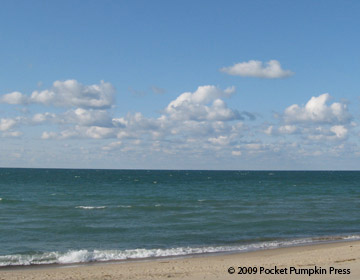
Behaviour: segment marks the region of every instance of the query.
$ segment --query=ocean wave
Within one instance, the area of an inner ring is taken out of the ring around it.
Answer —
[[[272,249],[282,247],[288,247],[312,244],[313,243],[322,243],[343,240],[360,240],[360,235],[352,235],[348,236],[336,236],[309,238],[281,241],[273,241],[256,243],[230,246],[218,246],[196,247],[183,247],[164,249],[140,249],[118,250],[72,250],[65,252],[49,252],[33,254],[17,254],[0,256],[0,267],[9,266],[38,265],[36,264],[69,264],[94,262],[127,260],[153,258],[166,257],[171,257],[191,255],[210,253],[245,252],[266,249]]]
[[[104,206],[77,206],[74,208],[85,209],[89,210],[94,209],[104,209],[108,207]]]

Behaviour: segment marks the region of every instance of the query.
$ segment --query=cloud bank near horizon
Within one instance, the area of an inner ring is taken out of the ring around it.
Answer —
[[[39,91],[34,91],[29,95],[18,92],[14,92],[0,96],[1,102],[14,106],[27,108],[26,113],[17,116],[0,119],[0,131],[3,138],[19,138],[26,137],[29,128],[37,128],[39,141],[54,141],[70,139],[92,139],[104,157],[116,154],[132,154],[143,157],[153,153],[171,156],[187,155],[192,156],[197,155],[204,158],[211,157],[254,158],[285,154],[291,158],[296,158],[329,154],[338,155],[342,153],[358,151],[357,145],[350,141],[351,135],[357,134],[357,125],[344,102],[331,102],[331,95],[326,93],[311,97],[304,105],[294,104],[287,107],[271,120],[262,120],[257,112],[248,112],[240,108],[230,108],[226,101],[236,93],[235,86],[222,89],[213,85],[199,86],[195,91],[182,93],[168,103],[157,117],[145,117],[142,112],[130,113],[126,112],[119,116],[114,114],[116,89],[111,83],[102,81],[98,84],[84,85],[75,80],[54,81],[52,88]],[[41,105],[41,112],[31,113],[31,107]]]

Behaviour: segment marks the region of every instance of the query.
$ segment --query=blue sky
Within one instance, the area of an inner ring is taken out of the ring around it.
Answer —
[[[223,169],[358,169],[360,162],[359,122],[359,40],[358,32],[360,3],[356,1],[101,1],[100,1],[2,1],[0,12],[0,166],[10,167]]]

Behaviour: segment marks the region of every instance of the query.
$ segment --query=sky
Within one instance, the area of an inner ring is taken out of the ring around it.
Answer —
[[[166,0],[144,1],[67,1],[34,1],[3,0],[0,6],[0,167],[63,168],[259,170],[358,170],[360,165],[360,97],[359,84],[360,70],[359,1],[309,1],[259,1],[210,1]]]

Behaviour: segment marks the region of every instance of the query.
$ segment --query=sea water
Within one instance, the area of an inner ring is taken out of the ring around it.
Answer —
[[[0,266],[102,261],[171,256],[184,256],[194,254],[224,252],[238,252],[332,241],[360,239],[360,172],[352,171],[208,171],[144,170],[87,170],[65,169],[5,169],[0,169]]]

